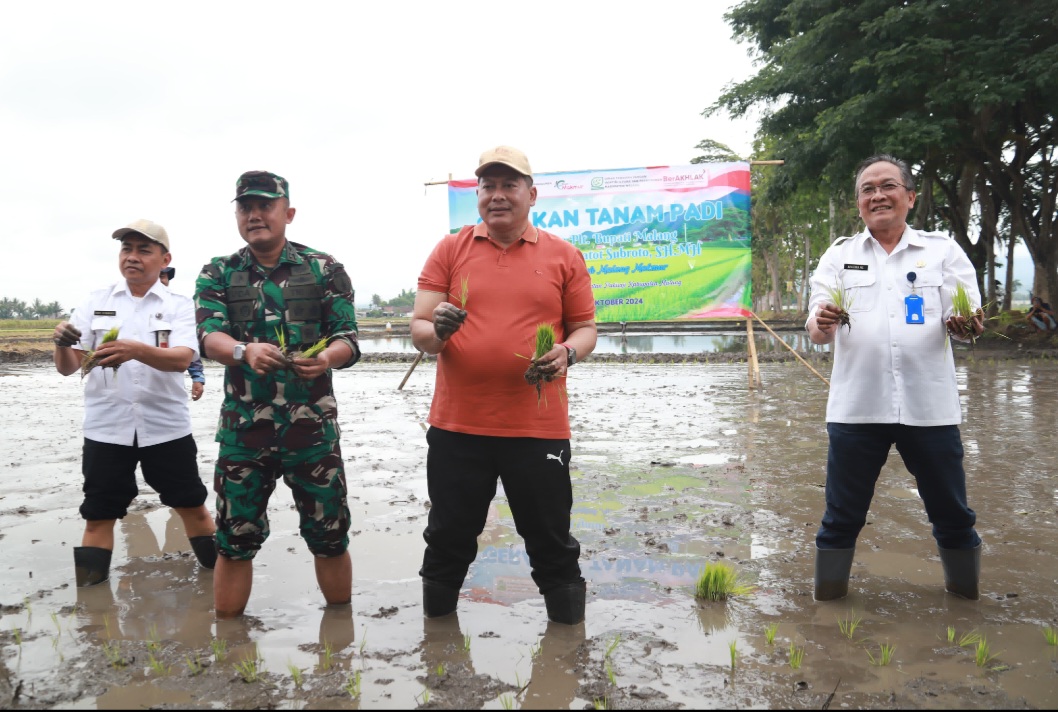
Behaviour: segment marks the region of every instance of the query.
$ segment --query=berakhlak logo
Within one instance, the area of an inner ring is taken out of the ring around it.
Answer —
[[[554,184],[556,188],[560,189],[565,185],[565,181],[563,180],[557,180]]]
[[[601,177],[593,177],[591,180],[591,189],[594,190],[602,189],[604,187],[603,178]]]

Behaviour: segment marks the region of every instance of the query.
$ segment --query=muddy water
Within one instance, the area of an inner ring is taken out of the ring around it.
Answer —
[[[646,708],[821,707],[833,692],[830,707],[1051,708],[1058,706],[1058,658],[1041,631],[1058,623],[1058,492],[1056,488],[1058,367],[1049,363],[979,362],[959,366],[970,498],[984,543],[981,601],[968,603],[943,593],[941,568],[918,495],[895,450],[886,466],[857,552],[848,600],[817,604],[811,597],[813,537],[823,506],[826,386],[797,364],[762,364],[763,391],[749,391],[745,365],[662,365],[579,364],[569,385],[573,427],[574,525],[589,593],[586,625],[550,627],[502,494],[495,502],[455,619],[423,622],[418,575],[426,513],[424,422],[432,390],[433,364],[421,364],[402,391],[396,391],[407,364],[362,364],[336,378],[353,515],[354,600],[351,612],[324,610],[287,489],[280,487],[270,503],[271,536],[256,561],[253,594],[244,620],[218,623],[211,616],[212,573],[198,569],[178,522],[146,486],[119,528],[110,582],[86,590],[73,587],[72,546],[79,544],[81,388],[44,366],[8,367],[0,373],[0,407],[8,416],[0,441],[0,707],[48,708],[191,707],[369,708],[446,707],[583,708],[598,705]],[[722,604],[696,604],[691,588],[704,563],[730,561],[757,591]],[[211,480],[220,372],[209,368],[206,396],[191,406],[202,477]],[[975,631],[986,637],[993,660],[976,666],[973,648],[946,641],[950,625],[958,638]],[[896,647],[890,665],[871,665],[885,643]],[[801,668],[790,666],[790,646],[805,650]],[[837,621],[859,621],[850,640]],[[769,624],[779,625],[773,646],[764,637]],[[227,648],[222,660],[210,648],[214,638]]]

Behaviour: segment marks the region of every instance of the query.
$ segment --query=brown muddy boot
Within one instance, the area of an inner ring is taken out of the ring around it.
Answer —
[[[113,551],[98,547],[74,547],[74,554],[76,587],[83,587],[92,586],[107,581],[109,577],[109,568]]]
[[[423,605],[424,615],[428,618],[434,618],[448,615],[456,610],[460,591],[459,587],[451,587],[425,578],[422,580],[423,586]]]
[[[217,553],[214,536],[209,535],[201,536],[189,537],[189,541],[199,563],[203,568],[211,570],[215,568],[217,557]]]
[[[947,549],[938,547],[944,573],[945,585],[945,591],[970,600],[979,600],[980,554],[981,544],[971,549]]]
[[[855,551],[855,547],[844,549],[822,549],[817,546],[815,562],[814,597],[816,601],[826,601],[844,598],[848,593],[848,584]]]
[[[545,604],[549,621],[570,625],[575,625],[584,621],[585,617],[586,597],[586,584],[583,580],[575,583],[565,584],[551,590],[544,594]]]

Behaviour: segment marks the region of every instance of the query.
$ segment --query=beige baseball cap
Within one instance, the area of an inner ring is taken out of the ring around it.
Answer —
[[[124,238],[127,234],[137,234],[147,238],[164,246],[167,251],[170,249],[168,236],[166,230],[161,225],[145,219],[141,219],[133,222],[126,227],[120,228],[112,233],[112,237],[119,240]]]
[[[499,146],[482,153],[479,160],[479,166],[475,172],[476,176],[480,177],[487,168],[495,164],[505,165],[526,176],[531,176],[532,172],[527,156],[519,150],[509,146]]]

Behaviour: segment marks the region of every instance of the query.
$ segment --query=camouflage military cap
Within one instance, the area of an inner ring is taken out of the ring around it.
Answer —
[[[289,199],[289,185],[286,179],[273,173],[262,171],[248,171],[241,175],[237,181],[237,191],[234,201],[246,196],[260,196],[274,199],[285,197]]]

